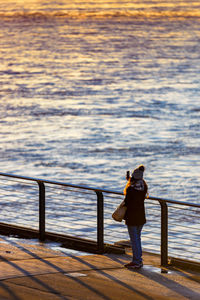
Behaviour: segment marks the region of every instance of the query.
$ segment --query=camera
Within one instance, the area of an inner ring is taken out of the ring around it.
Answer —
[[[130,171],[127,171],[126,174],[126,179],[129,180],[130,176]]]

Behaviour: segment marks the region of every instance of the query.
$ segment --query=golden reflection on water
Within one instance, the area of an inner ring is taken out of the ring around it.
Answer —
[[[164,1],[156,0],[149,1],[131,0],[124,1],[110,0],[88,0],[83,2],[79,0],[72,1],[68,0],[52,1],[45,2],[44,0],[16,0],[13,6],[13,0],[0,0],[0,16],[6,13],[9,16],[19,14],[23,16],[25,15],[36,16],[44,15],[47,17],[68,17],[81,19],[90,18],[99,18],[120,17],[133,17],[156,18],[170,17],[174,18],[177,17],[181,18],[190,17],[200,17],[200,5],[199,1],[194,1],[162,0]]]

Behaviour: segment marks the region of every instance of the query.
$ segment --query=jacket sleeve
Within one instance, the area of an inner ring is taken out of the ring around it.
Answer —
[[[125,203],[126,208],[127,207],[129,202],[130,196],[130,191],[128,187],[124,201]]]
[[[144,180],[145,190],[145,197],[148,193],[148,186],[146,182]]]

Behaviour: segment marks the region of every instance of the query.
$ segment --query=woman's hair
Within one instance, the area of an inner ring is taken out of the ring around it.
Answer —
[[[128,180],[126,185],[124,189],[124,195],[128,194],[127,193],[127,191],[128,189],[135,180],[134,180],[131,176]],[[144,185],[147,192],[148,192],[148,186],[145,180],[143,178]]]
[[[124,189],[124,195],[126,195],[128,187],[131,186],[132,181],[131,180],[132,177],[129,177],[129,178],[126,185]]]

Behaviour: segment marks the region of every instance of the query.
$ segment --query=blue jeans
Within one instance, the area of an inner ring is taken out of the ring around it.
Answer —
[[[141,237],[141,233],[143,226],[144,225],[134,226],[127,225],[128,230],[130,238],[133,255],[133,257],[132,262],[137,264],[141,264],[142,262],[142,254]]]

